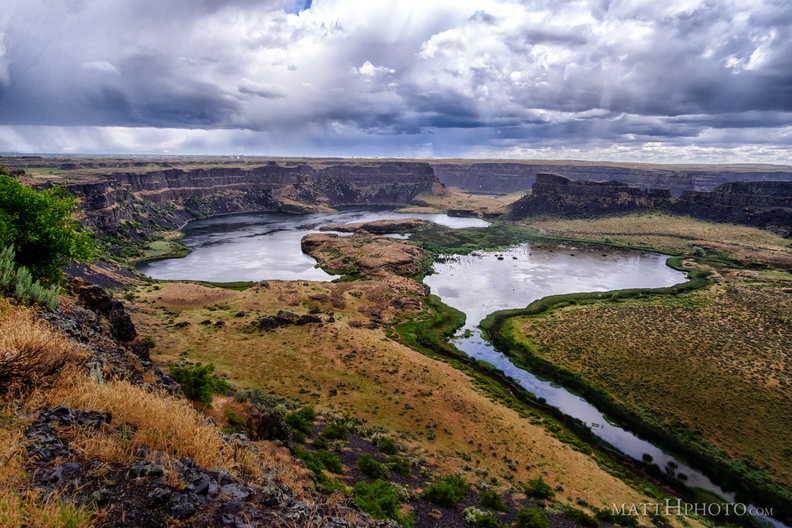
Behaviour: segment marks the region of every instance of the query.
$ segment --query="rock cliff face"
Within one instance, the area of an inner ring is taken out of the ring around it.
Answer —
[[[668,190],[654,190],[644,191],[617,181],[594,182],[586,181],[574,181],[559,175],[542,173],[537,176],[531,193],[512,204],[509,216],[515,218],[542,215],[561,216],[571,218],[582,218],[624,214],[643,211],[660,211],[689,216],[705,220],[733,223],[775,230],[786,235],[792,234],[792,181],[734,182],[720,185],[712,192],[687,191],[677,200],[672,199]]]
[[[446,164],[441,163],[433,164],[436,174],[441,183],[475,192],[511,193],[530,189],[539,173],[553,173],[563,175],[572,180],[588,180],[592,181],[615,180],[643,189],[668,189],[673,197],[679,197],[683,191],[711,191],[720,184],[731,181],[792,180],[792,171],[716,170],[677,170],[673,168],[639,168],[635,167],[585,163],[578,164],[501,162],[496,163]]]
[[[574,218],[594,217],[635,212],[656,209],[668,203],[672,199],[668,190],[654,190],[644,191],[621,182],[615,181],[596,182],[588,181],[575,181],[560,175],[545,173],[539,173],[532,187],[532,192],[511,205],[510,217],[515,218],[536,215],[555,215]]]
[[[393,162],[364,165],[337,165],[318,170],[306,165],[284,167],[273,162],[250,170],[235,168],[216,168],[185,171],[176,169],[143,173],[114,173],[96,183],[67,185],[64,189],[80,198],[85,217],[83,223],[90,228],[105,232],[115,230],[123,221],[134,222],[145,218],[161,226],[176,227],[193,218],[219,214],[267,210],[293,212],[305,212],[333,206],[361,204],[407,204],[416,194],[429,191],[437,182],[432,167],[425,163]]]
[[[686,192],[674,203],[669,205],[669,210],[678,214],[683,214],[706,220],[735,223],[771,229],[788,235],[792,235],[792,182],[782,181],[766,182],[734,182],[720,185],[712,193],[694,192]]]

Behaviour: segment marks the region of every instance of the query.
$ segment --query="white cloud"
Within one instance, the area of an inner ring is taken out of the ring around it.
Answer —
[[[290,0],[196,0],[188,12],[177,0],[131,0],[127,2],[50,2],[46,0],[10,0],[12,6],[0,14],[0,124],[20,126],[81,127],[75,138],[113,145],[157,149],[138,142],[138,130],[157,130],[167,148],[174,152],[213,140],[226,147],[228,138],[278,148],[312,144],[318,149],[347,145],[351,148],[412,151],[435,143],[435,153],[462,153],[472,148],[515,153],[523,149],[621,142],[628,146],[661,138],[664,148],[678,148],[709,129],[726,129],[734,115],[759,111],[763,119],[731,129],[724,152],[737,152],[741,138],[753,145],[783,141],[777,134],[764,132],[792,122],[788,58],[792,52],[792,8],[783,2],[723,0],[628,0],[559,2],[551,0],[459,0],[371,2],[315,0],[309,10]],[[13,139],[7,128],[0,138],[0,151],[25,141],[33,149],[37,135],[28,131]],[[42,131],[40,139],[51,144],[69,143],[68,134]],[[681,122],[667,116],[708,116]]]

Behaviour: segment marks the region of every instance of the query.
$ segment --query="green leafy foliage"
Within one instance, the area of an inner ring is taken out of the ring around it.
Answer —
[[[374,483],[359,482],[355,484],[352,493],[356,503],[360,509],[368,513],[376,519],[391,519],[395,520],[402,526],[406,528],[412,528],[414,525],[414,519],[411,513],[402,517],[399,512],[400,503],[397,491],[390,484],[378,478]]]
[[[34,281],[30,272],[23,266],[18,268],[15,259],[15,253],[12,247],[6,247],[0,250],[0,294],[13,297],[20,303],[29,305],[38,304],[54,309],[57,305],[60,288],[56,285],[45,288],[38,280]]]
[[[343,466],[339,458],[336,454],[324,449],[321,449],[316,452],[315,456],[320,460],[325,468],[329,471],[336,474],[343,474]]]
[[[526,494],[537,499],[547,499],[552,498],[555,494],[555,492],[551,486],[545,482],[541,475],[533,479],[530,479],[524,486]]]
[[[356,465],[357,469],[369,476],[376,479],[384,478],[387,475],[388,471],[385,465],[375,460],[368,454],[365,454],[361,456]]]
[[[402,457],[396,456],[389,456],[386,460],[387,467],[396,473],[403,476],[410,476],[410,463],[408,459]]]
[[[501,495],[495,490],[487,490],[482,493],[480,499],[480,503],[481,505],[495,510],[504,512],[508,510],[502,499]]]
[[[94,252],[94,244],[89,234],[81,229],[73,218],[73,214],[77,211],[76,198],[67,195],[61,188],[57,187],[38,192],[21,184],[6,171],[4,167],[0,167],[0,247],[13,247],[16,251],[16,262],[18,266],[27,268],[33,279],[41,281],[45,285],[59,282],[62,277],[61,267],[75,261],[88,261]]]
[[[603,509],[596,512],[596,518],[612,524],[617,524],[625,528],[635,528],[640,524],[637,516],[631,514],[614,512],[613,510]]]
[[[492,512],[485,512],[472,506],[464,509],[463,512],[463,518],[475,528],[499,528],[502,526],[498,521],[494,513]]]
[[[179,383],[185,395],[190,399],[201,403],[210,407],[214,393],[220,394],[225,393],[228,389],[228,384],[223,380],[213,375],[212,376],[215,366],[211,363],[207,365],[171,365],[169,371],[169,376]]]
[[[335,490],[346,490],[346,486],[338,481],[327,476],[324,472],[325,469],[333,473],[341,474],[343,471],[343,466],[336,455],[325,450],[320,450],[315,453],[298,446],[295,449],[295,456],[305,462],[308,469],[312,471],[319,486],[320,490],[326,493],[331,493]]]
[[[306,438],[311,434],[313,425],[316,415],[314,408],[310,405],[304,407],[297,411],[285,415],[284,420],[291,431],[296,442],[301,443],[305,442]]]
[[[547,517],[541,510],[534,508],[524,508],[519,511],[516,519],[513,525],[513,528],[549,528],[549,523]]]
[[[594,517],[579,509],[566,505],[563,510],[563,515],[578,524],[590,528],[599,528],[599,521]]]
[[[378,447],[381,452],[387,455],[398,455],[398,449],[394,441],[390,438],[383,438],[380,442]]]
[[[424,491],[423,498],[428,501],[443,507],[452,507],[463,499],[467,493],[468,485],[464,477],[457,475],[449,475],[441,479],[436,481],[429,485]]]
[[[350,432],[347,424],[341,421],[334,421],[322,430],[321,435],[327,439],[334,440],[341,440],[345,441],[348,440]]]

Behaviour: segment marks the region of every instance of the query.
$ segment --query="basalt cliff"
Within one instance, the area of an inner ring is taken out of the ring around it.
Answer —
[[[774,230],[786,235],[792,234],[792,181],[732,182],[720,185],[711,192],[686,191],[677,199],[672,198],[670,192],[664,189],[642,190],[618,181],[593,182],[589,181],[574,181],[558,174],[539,173],[530,193],[512,204],[509,216],[516,219],[532,216],[561,216],[573,218],[587,218],[647,211],[661,211],[710,221],[735,223]]]
[[[103,233],[113,231],[123,224],[152,224],[162,227],[176,227],[191,219],[220,214],[259,211],[310,212],[339,206],[365,204],[375,205],[408,204],[418,193],[430,191],[438,182],[430,165],[425,163],[395,162],[361,165],[338,165],[316,170],[309,165],[283,166],[273,162],[251,169],[221,167],[189,170],[174,169],[141,173],[115,173],[101,177],[97,182],[63,185],[66,191],[77,196],[84,214],[83,225]]]
[[[721,184],[734,181],[752,182],[784,180],[792,182],[792,172],[784,167],[755,167],[745,168],[737,166],[702,168],[638,165],[634,166],[602,163],[566,162],[503,162],[464,163],[433,163],[434,170],[441,183],[472,192],[495,193],[511,193],[530,189],[540,173],[560,174],[572,180],[601,181],[614,180],[643,189],[668,189],[673,197],[679,197],[684,191],[712,191]]]

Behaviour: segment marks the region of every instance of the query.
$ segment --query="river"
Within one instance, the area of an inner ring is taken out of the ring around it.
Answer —
[[[580,292],[604,292],[617,289],[666,287],[686,281],[685,274],[665,266],[666,256],[655,253],[566,244],[538,248],[523,244],[505,251],[476,253],[464,256],[446,256],[435,263],[433,274],[426,277],[425,282],[446,304],[465,312],[468,321],[453,343],[470,356],[493,364],[528,390],[565,414],[581,420],[598,436],[630,457],[640,460],[647,454],[669,474],[682,479],[686,484],[710,490],[732,501],[735,496],[721,488],[700,471],[682,463],[636,435],[609,422],[601,412],[582,398],[551,382],[542,380],[515,365],[483,339],[477,326],[486,315],[498,310],[525,307],[533,301],[549,295]],[[351,208],[342,212],[295,215],[277,212],[220,216],[192,222],[185,227],[182,243],[194,249],[187,257],[150,262],[141,266],[140,271],[158,280],[199,280],[217,282],[275,280],[330,281],[335,277],[316,267],[315,259],[301,252],[300,241],[305,234],[317,232],[322,225],[417,217],[454,228],[487,226],[484,220],[424,214],[401,214],[387,209]],[[788,528],[774,519],[764,518],[780,528]]]

